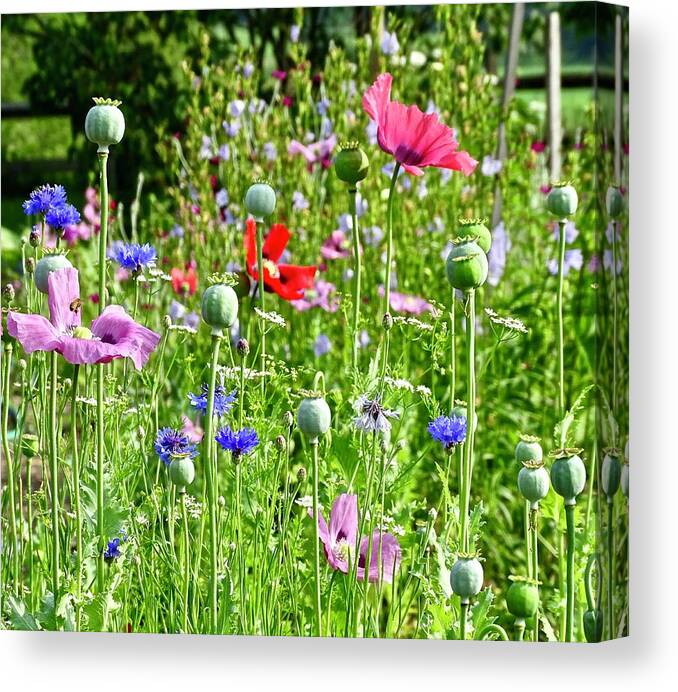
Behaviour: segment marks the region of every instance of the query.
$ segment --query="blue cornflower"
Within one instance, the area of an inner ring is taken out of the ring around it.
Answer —
[[[428,431],[432,438],[442,444],[447,450],[451,450],[455,446],[463,442],[466,438],[467,426],[466,417],[450,416],[439,416],[428,424]]]
[[[115,538],[107,542],[107,546],[104,550],[103,558],[107,561],[111,561],[120,557],[121,557],[121,553],[119,549],[121,542],[121,538]]]
[[[233,402],[237,399],[237,389],[227,394],[224,385],[217,385],[215,388],[214,411],[214,415],[219,416],[225,415],[231,410]],[[208,384],[202,384],[200,394],[189,393],[188,395],[191,405],[203,414],[206,414],[209,389]]]
[[[216,434],[215,439],[224,450],[231,452],[234,461],[238,462],[242,456],[249,454],[259,443],[259,439],[255,430],[251,428],[245,428],[239,431],[235,432],[228,426],[224,426]]]
[[[80,223],[80,214],[76,208],[70,204],[62,203],[61,205],[50,207],[45,216],[45,220],[50,227],[55,230],[61,230]]]
[[[138,274],[146,267],[150,267],[154,265],[157,258],[157,254],[155,248],[148,243],[141,245],[134,243],[132,244],[119,244],[113,251],[113,259],[125,269],[134,273]]]
[[[154,449],[163,463],[168,467],[173,458],[188,456],[190,459],[196,457],[198,453],[195,445],[191,443],[187,435],[179,430],[166,427],[158,431],[154,444]]]
[[[29,215],[42,213],[46,213],[50,208],[60,206],[66,204],[66,192],[62,185],[42,185],[31,192],[28,200],[24,201],[22,205],[25,214]]]

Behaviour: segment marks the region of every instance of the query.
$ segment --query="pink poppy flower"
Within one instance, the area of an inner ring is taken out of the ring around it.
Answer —
[[[303,155],[307,162],[310,171],[315,164],[319,163],[326,168],[330,161],[330,156],[337,143],[336,135],[332,134],[327,138],[306,145],[296,140],[291,140],[288,149],[288,155]]]
[[[465,151],[459,151],[455,134],[453,130],[441,122],[435,113],[424,114],[416,105],[408,106],[390,99],[392,75],[384,72],[365,93],[362,100],[363,108],[368,115],[377,125],[377,141],[382,150],[394,156],[407,172],[417,176],[423,175],[423,168],[429,166],[461,171],[467,176],[472,173],[478,162]]]
[[[9,333],[19,341],[27,354],[36,351],[58,351],[69,363],[81,365],[109,362],[117,358],[130,358],[138,371],[142,368],[159,342],[160,335],[135,322],[120,305],[110,305],[92,323],[90,329],[81,326],[81,304],[77,269],[70,267],[52,272],[48,278],[48,300],[50,320],[38,314],[24,314],[13,311],[8,312],[7,323]]]
[[[335,295],[336,291],[336,287],[333,283],[318,279],[311,288],[305,288],[303,298],[291,301],[292,306],[299,311],[305,311],[314,307],[319,307],[325,311],[332,313],[336,312],[339,303]]]
[[[355,550],[358,531],[358,514],[357,495],[342,494],[334,501],[330,514],[329,526],[320,512],[318,518],[319,536],[322,543],[327,561],[333,569],[348,574],[351,568],[350,559]],[[370,582],[379,582],[380,572],[383,582],[391,583],[401,561],[401,549],[396,538],[390,534],[374,530],[367,576]],[[363,537],[360,542],[358,555],[357,578],[361,581],[365,579],[367,556],[369,542],[368,537]],[[313,517],[312,509],[309,509],[309,516]]]
[[[546,146],[544,141],[536,140],[531,145],[531,150],[536,153],[540,153],[544,152]]]
[[[320,249],[321,255],[324,259],[333,260],[345,258],[349,256],[349,251],[350,243],[345,233],[341,230],[334,230],[324,242]]]
[[[390,292],[390,308],[396,312],[402,312],[416,315],[420,315],[426,312],[436,313],[434,307],[426,300],[418,296],[409,295],[393,291]],[[384,296],[384,286],[380,286],[377,293],[381,296]]]
[[[187,415],[182,415],[182,426],[181,430],[188,438],[190,442],[196,444],[201,442],[204,436],[204,432],[201,426],[195,424]]]

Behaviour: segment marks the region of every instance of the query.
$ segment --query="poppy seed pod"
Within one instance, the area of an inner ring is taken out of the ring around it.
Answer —
[[[517,461],[522,463],[527,462],[535,463],[543,461],[543,453],[539,438],[527,435],[520,435],[515,450],[515,457]]]
[[[188,456],[172,458],[169,468],[170,479],[177,487],[178,493],[185,493],[186,487],[192,483],[195,477],[195,468],[192,460]]]
[[[463,218],[458,220],[458,228],[455,237],[459,238],[462,237],[475,239],[475,241],[486,255],[489,251],[492,243],[492,235],[486,224],[488,219],[474,218]]]
[[[619,454],[617,450],[607,450],[602,463],[601,470],[601,481],[602,489],[610,502],[617,492],[620,486],[622,469],[622,465],[619,458]]]
[[[338,178],[353,187],[367,176],[369,165],[369,160],[365,152],[359,147],[357,142],[350,142],[341,144],[341,149],[335,159],[335,171]]]
[[[25,457],[32,458],[38,456],[40,449],[38,437],[32,434],[24,433],[21,439],[22,451]]]
[[[572,505],[576,503],[576,497],[583,491],[586,481],[586,470],[583,462],[579,455],[582,450],[576,449],[561,449],[551,454],[556,458],[551,469],[551,482],[555,491],[564,498],[566,505]]]
[[[533,509],[537,508],[539,502],[547,496],[550,486],[550,481],[548,472],[541,462],[529,463],[531,462],[524,462],[524,466],[520,470],[518,477],[518,488],[523,497],[530,502]]]
[[[530,579],[522,579],[514,578],[514,581],[508,589],[506,595],[506,600],[507,608],[514,617],[524,620],[534,616],[538,608],[539,600],[539,593],[537,583]]]
[[[473,239],[465,238],[460,238],[453,241],[453,246],[448,255],[446,262],[446,272],[449,283],[455,288],[465,291],[477,288],[485,283],[488,273],[488,263],[486,255],[481,248]]]
[[[64,254],[53,253],[44,255],[37,263],[35,267],[34,278],[35,284],[39,291],[45,294],[48,294],[48,278],[51,273],[57,270],[65,268],[71,268],[72,264]]]
[[[569,182],[555,183],[549,192],[546,200],[546,204],[548,211],[560,220],[565,220],[575,214],[578,206],[578,196],[574,187]]]
[[[98,144],[98,153],[108,153],[110,144],[118,144],[122,140],[125,130],[125,122],[123,114],[118,107],[122,103],[116,100],[100,98],[94,98],[95,105],[88,111],[85,122],[85,132],[88,139],[92,142]]]
[[[606,208],[608,215],[611,219],[617,219],[622,215],[624,208],[624,199],[619,187],[613,186],[609,186],[606,192]]]
[[[246,193],[244,202],[246,210],[254,217],[255,221],[261,222],[266,217],[271,215],[275,209],[276,205],[276,194],[273,188],[267,182],[257,181],[249,187]]]
[[[203,319],[212,329],[212,334],[216,336],[221,336],[224,329],[230,329],[236,321],[238,313],[238,301],[237,296],[232,287],[225,284],[217,283],[208,287],[203,294],[201,305],[201,310]]]
[[[454,593],[461,597],[462,603],[467,602],[473,596],[477,595],[482,588],[484,576],[484,572],[481,562],[475,557],[470,557],[460,556],[454,564],[450,572],[450,584]]]
[[[629,494],[629,463],[624,463],[621,470],[621,477],[620,482],[622,493],[628,500]]]
[[[300,404],[297,413],[297,424],[300,430],[312,441],[323,435],[329,430],[331,423],[331,411],[323,396],[318,395],[303,399]]]
[[[586,641],[590,643],[599,643],[602,639],[603,633],[604,619],[602,611],[598,609],[593,610],[586,610],[583,616],[583,627]]]

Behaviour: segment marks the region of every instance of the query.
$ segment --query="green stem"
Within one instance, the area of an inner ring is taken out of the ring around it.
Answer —
[[[265,312],[265,288],[263,256],[263,245],[264,241],[263,232],[263,221],[256,221],[257,255],[257,262],[259,282],[258,290],[260,300],[261,310]],[[262,398],[261,405],[264,406],[265,386],[265,378],[264,374],[266,370],[266,331],[263,325],[261,330],[260,353],[260,365],[262,373],[261,382],[261,388]]]
[[[99,247],[99,279],[98,288],[99,292],[98,313],[100,315],[105,307],[106,303],[106,257],[109,207],[107,181],[107,168],[108,152],[98,152],[99,167],[100,189],[100,224]]]
[[[393,253],[393,205],[395,189],[398,175],[400,168],[400,163],[396,162],[394,168],[390,184],[387,206],[387,247],[386,268],[384,292],[384,308],[383,313],[390,312],[390,299],[391,269]]]
[[[467,616],[469,605],[469,601],[463,602],[462,600],[460,608],[459,638],[462,641],[466,639],[467,620]]]
[[[532,577],[537,583],[537,607],[535,615],[535,626],[533,632],[533,641],[539,642],[540,603],[539,590],[539,567],[538,548],[539,532],[538,526],[539,504],[532,508],[530,520],[532,535]]]
[[[563,310],[564,268],[564,264],[566,240],[566,235],[564,225],[557,222],[559,233],[558,285],[557,302],[558,332],[558,354],[559,376],[559,420],[563,419],[565,415],[564,362],[564,333]],[[561,438],[561,443],[565,442]]]
[[[360,240],[357,215],[356,210],[356,199],[357,189],[349,189],[349,207],[352,219],[353,259],[354,259],[353,294],[353,330],[352,353],[352,364],[354,371],[357,369],[358,357],[359,336],[358,336],[360,313],[362,264],[360,250]]]
[[[218,578],[217,574],[218,556],[217,513],[216,480],[214,476],[215,470],[212,455],[214,433],[213,424],[217,366],[219,357],[221,337],[219,334],[212,334],[212,352],[209,376],[208,398],[205,419],[205,432],[203,446],[203,458],[206,477],[209,514],[210,544],[209,610],[210,616],[210,628],[212,633],[217,633],[218,621]]]
[[[12,581],[12,588],[15,594],[18,594],[20,568],[19,563],[18,534],[16,516],[15,477],[14,459],[10,454],[8,435],[8,420],[10,404],[12,355],[13,347],[11,343],[7,343],[4,348],[4,357],[3,362],[4,368],[3,391],[4,406],[2,416],[2,444],[4,457],[7,461],[8,473],[8,482],[10,525],[13,576]]]
[[[318,438],[315,438],[310,441],[312,449],[313,461],[313,505],[314,521],[315,543],[314,557],[315,561],[315,599],[316,621],[316,634],[319,638],[322,633],[322,616],[321,593],[320,568],[320,544],[319,525],[318,521],[319,515],[319,474],[318,451]]]
[[[515,637],[515,641],[523,641],[526,624],[525,620],[522,618],[516,618],[514,623]]]
[[[57,391],[58,377],[57,362],[58,354],[54,350],[50,354],[50,462],[52,545],[52,589],[54,597],[55,609],[59,601],[60,583],[60,543],[59,520],[59,495],[58,472],[58,440],[57,431],[58,427],[57,412]]]
[[[73,371],[71,397],[71,432],[72,448],[73,502],[76,521],[76,631],[80,630],[80,623],[82,592],[82,528],[80,486],[80,463],[77,424],[77,400],[79,369],[80,365],[74,364]]]
[[[467,295],[468,299],[466,309],[466,345],[468,389],[467,402],[467,435],[464,449],[465,453],[464,472],[464,495],[462,504],[461,531],[461,538],[460,543],[464,552],[470,552],[469,521],[470,500],[473,464],[473,455],[475,420],[475,398],[476,394],[475,387],[475,292],[472,288]]]
[[[456,366],[455,321],[456,302],[455,295],[455,289],[451,288],[451,302],[449,315],[450,323],[450,370],[449,393],[450,405],[449,403],[450,416],[455,405],[456,387]]]
[[[188,514],[186,504],[186,494],[185,490],[181,494],[182,515],[183,525],[183,537],[184,541],[183,556],[184,565],[183,578],[183,633],[188,633],[189,605],[190,560],[190,540],[188,518]]]
[[[614,639],[614,624],[615,620],[614,615],[614,535],[613,512],[614,508],[613,504],[612,497],[608,497],[607,501],[608,507],[607,538],[607,557],[608,561],[607,570],[607,599],[608,621],[608,639]]]
[[[574,567],[575,557],[575,519],[574,514],[576,505],[574,503],[565,505],[567,531],[567,548],[566,615],[565,642],[571,642],[573,637],[574,625],[575,601]]]

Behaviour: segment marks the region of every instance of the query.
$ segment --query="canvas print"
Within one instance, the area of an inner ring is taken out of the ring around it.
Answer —
[[[2,24],[2,462],[0,628],[39,631],[567,642],[599,642],[628,635],[628,11],[611,3],[568,2],[5,15]]]

